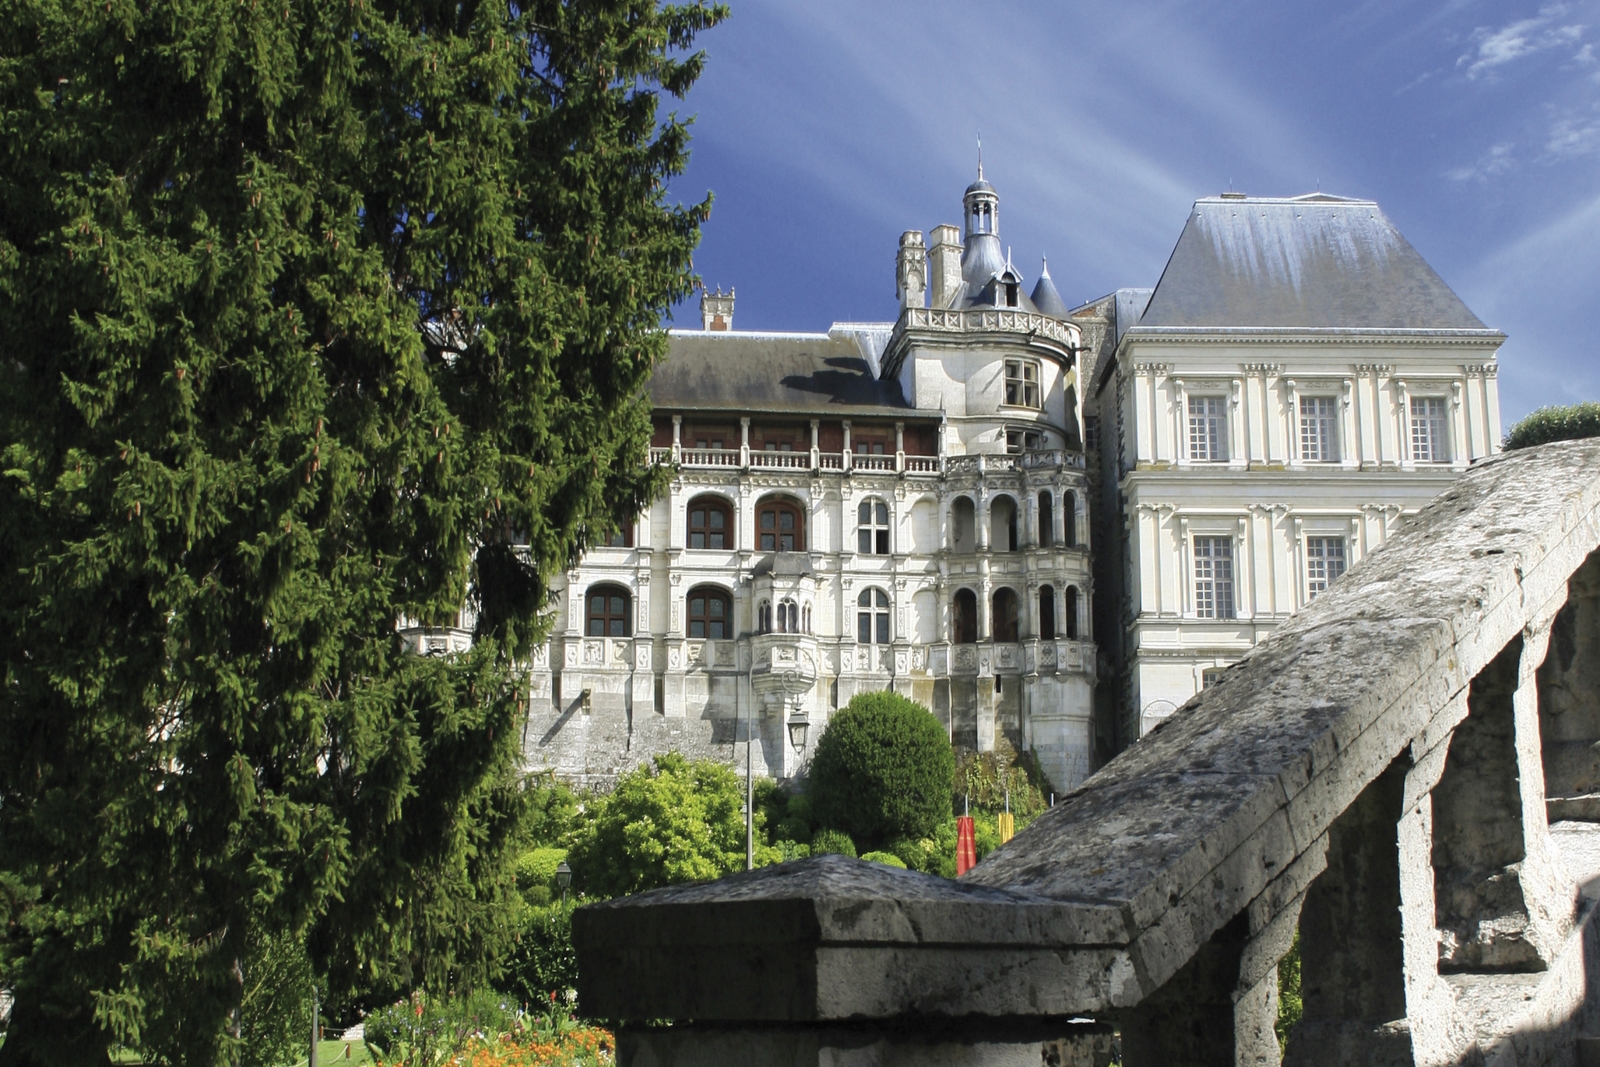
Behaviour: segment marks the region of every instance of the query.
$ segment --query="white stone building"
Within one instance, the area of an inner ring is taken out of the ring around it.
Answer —
[[[1283,200],[1226,195],[1198,201],[1155,290],[1123,290],[1072,312],[1096,347],[1088,420],[1096,462],[1100,636],[1121,683],[1102,698],[1101,737],[1117,749],[1153,726],[1398,528],[1406,515],[1440,493],[1467,465],[1498,450],[1500,438],[1495,354],[1505,335],[1483,326],[1372,202],[1318,194]]]
[[[651,380],[656,422],[651,460],[672,467],[671,488],[611,547],[593,549],[560,585],[555,634],[533,663],[533,701],[525,748],[531,766],[597,785],[667,747],[744,762],[750,736],[756,772],[787,778],[803,766],[831,713],[858,692],[893,688],[931,707],[957,743],[987,751],[1003,733],[1018,750],[1033,749],[1055,787],[1068,790],[1090,772],[1097,655],[1092,641],[1089,525],[1077,362],[1081,336],[1045,273],[1028,294],[999,242],[998,195],[980,176],[963,197],[965,224],[903,235],[897,260],[898,319],[893,323],[836,324],[825,334],[735,332],[733,294],[705,294],[702,331],[672,331],[670,355]]]

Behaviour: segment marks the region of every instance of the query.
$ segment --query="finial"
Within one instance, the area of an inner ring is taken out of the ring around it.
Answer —
[[[1047,255],[1042,255],[1042,265],[1041,278],[1049,278],[1050,276],[1048,269],[1048,260]]]
[[[983,180],[982,148],[981,150],[981,132],[976,135],[977,142],[978,160],[978,171],[977,176],[979,180]]]

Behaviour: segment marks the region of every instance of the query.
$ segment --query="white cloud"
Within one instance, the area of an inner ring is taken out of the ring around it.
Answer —
[[[1580,24],[1556,25],[1569,11],[1567,4],[1553,4],[1542,8],[1535,17],[1516,21],[1497,29],[1482,27],[1475,29],[1469,38],[1476,47],[1457,59],[1457,68],[1465,67],[1468,78],[1473,80],[1484,74],[1492,76],[1499,67],[1530,55],[1552,48],[1576,44],[1582,37],[1585,27]]]
[[[1586,115],[1570,115],[1559,118],[1552,125],[1546,144],[1546,161],[1557,162],[1586,155],[1600,148],[1600,113],[1600,107],[1595,107]]]
[[[1459,182],[1476,180],[1482,182],[1507,172],[1515,167],[1516,161],[1513,155],[1514,144],[1510,142],[1503,142],[1494,145],[1472,165],[1452,169],[1445,172],[1445,176],[1450,180]]]

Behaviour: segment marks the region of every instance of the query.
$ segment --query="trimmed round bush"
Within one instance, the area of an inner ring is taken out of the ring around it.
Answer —
[[[856,847],[849,834],[836,830],[821,830],[814,836],[811,846],[811,855],[838,854],[853,858],[857,857]]]
[[[1513,450],[1558,441],[1600,437],[1600,403],[1589,401],[1567,406],[1547,406],[1534,411],[1512,426],[1505,438],[1504,449]]]
[[[867,852],[858,858],[862,860],[886,865],[902,869],[906,869],[908,865],[893,853],[884,851]]]
[[[888,691],[859,694],[831,718],[818,743],[812,765],[810,795],[816,824],[846,831],[863,847],[876,848],[898,838],[928,838],[948,815],[955,759],[944,728],[928,709],[897,694]]]

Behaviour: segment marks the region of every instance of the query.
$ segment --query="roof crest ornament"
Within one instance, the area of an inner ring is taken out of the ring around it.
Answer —
[[[978,157],[978,167],[977,176],[979,180],[983,179],[982,149],[981,144],[981,131],[976,134]]]

